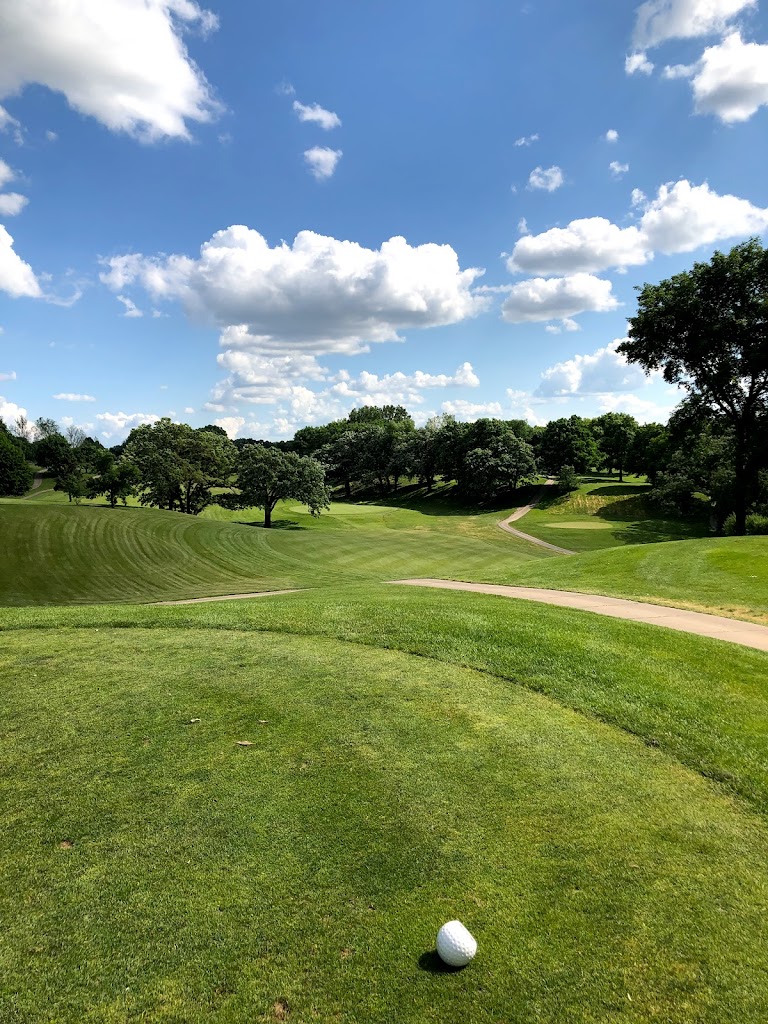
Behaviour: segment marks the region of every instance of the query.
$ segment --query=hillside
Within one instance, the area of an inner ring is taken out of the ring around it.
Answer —
[[[495,516],[437,516],[377,506],[337,506],[317,521],[295,505],[284,506],[272,531],[246,524],[147,509],[8,500],[0,503],[0,605],[147,602],[246,592],[381,581],[413,574],[506,582],[513,567],[549,556],[530,544],[503,535],[495,526]],[[240,520],[256,519],[247,513],[238,513]],[[214,508],[209,515],[227,515]]]

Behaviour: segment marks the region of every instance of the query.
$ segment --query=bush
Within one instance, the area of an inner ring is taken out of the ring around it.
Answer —
[[[756,513],[752,513],[746,517],[746,535],[768,535],[768,515]],[[736,516],[732,512],[726,519],[723,525],[723,532],[725,536],[731,536],[735,535]]]

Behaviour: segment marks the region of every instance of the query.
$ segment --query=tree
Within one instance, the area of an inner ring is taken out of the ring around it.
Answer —
[[[745,534],[747,509],[757,493],[760,470],[766,467],[765,437],[768,423],[768,252],[757,239],[751,239],[725,253],[715,252],[709,263],[695,263],[692,269],[655,284],[646,284],[640,289],[637,314],[629,320],[628,338],[617,350],[631,362],[640,364],[647,373],[661,369],[665,380],[688,391],[688,401],[709,410],[732,428],[734,439],[733,457],[735,533]]]
[[[65,438],[74,449],[80,447],[87,438],[85,431],[77,425],[72,424],[67,426],[64,433]]]
[[[51,436],[61,434],[57,424],[53,419],[45,417],[38,417],[34,425],[34,439],[38,441]]]
[[[104,494],[108,499],[111,507],[115,508],[118,500],[126,501],[127,497],[134,493],[139,478],[139,474],[136,466],[126,459],[117,459],[110,451],[104,450],[97,462],[97,474],[87,482],[86,491],[87,496],[91,499]]]
[[[55,475],[59,474],[70,466],[74,460],[74,453],[68,441],[60,433],[50,433],[44,435],[33,444],[33,449],[35,461]]]
[[[227,485],[236,461],[236,448],[226,435],[204,429],[195,430],[186,424],[174,423],[167,417],[153,424],[142,425],[131,432],[123,449],[124,455],[137,467],[139,474],[139,499],[142,504],[197,514],[212,501],[211,487]]]
[[[14,442],[4,429],[0,433],[0,496],[19,496],[25,494],[31,487],[33,480],[33,472],[31,467],[25,459],[22,451]]]
[[[264,526],[271,529],[273,509],[279,500],[292,499],[307,505],[312,515],[319,515],[321,510],[330,506],[330,494],[326,486],[323,466],[314,458],[255,445],[250,445],[241,450],[238,461],[236,483],[240,494],[227,496],[222,500],[227,507],[241,509],[255,507],[264,509]]]
[[[620,482],[623,482],[623,474],[631,448],[638,426],[637,422],[632,416],[625,413],[609,412],[599,417],[595,422],[599,428],[602,435],[600,445],[606,457],[609,469],[618,468]]]
[[[563,418],[549,422],[544,429],[539,445],[540,461],[550,472],[557,473],[566,465],[573,467],[576,472],[585,473],[599,463],[600,459],[599,451],[588,422],[579,416],[574,415],[568,418]]]

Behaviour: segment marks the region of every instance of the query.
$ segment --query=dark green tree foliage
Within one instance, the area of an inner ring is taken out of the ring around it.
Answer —
[[[561,467],[557,480],[557,488],[564,493],[569,493],[575,491],[579,488],[580,480],[578,475],[573,466],[565,465]]]
[[[696,263],[692,269],[654,285],[646,284],[640,291],[637,314],[629,320],[629,338],[617,348],[629,361],[640,364],[647,372],[662,370],[665,381],[686,388],[691,398],[726,423],[733,431],[734,512],[736,534],[745,534],[747,510],[757,496],[759,475],[768,458],[765,445],[768,410],[768,252],[756,238],[734,247],[729,253],[716,252],[708,263]]]
[[[570,466],[578,473],[584,473],[600,464],[601,458],[599,450],[588,421],[578,416],[574,415],[568,418],[563,418],[548,422],[542,434],[538,449],[540,462],[545,469],[557,475],[564,466]]]
[[[625,413],[608,412],[593,422],[600,431],[600,447],[605,456],[607,467],[612,470],[617,468],[619,475],[619,480],[623,482],[623,474],[626,467],[638,427],[637,421],[632,416]]]
[[[317,458],[324,466],[329,479],[334,483],[344,485],[346,499],[351,498],[351,484],[353,480],[361,478],[365,471],[363,454],[364,442],[364,434],[359,430],[348,429],[316,451]]]
[[[401,423],[413,431],[415,424],[408,411],[402,405],[386,405],[382,407],[374,406],[365,406],[351,410],[348,417],[348,423],[353,424],[357,423],[366,424],[376,423],[382,421]]]
[[[662,472],[668,461],[670,452],[670,435],[667,426],[656,423],[638,425],[627,458],[627,469],[634,474],[647,476],[649,482],[653,485],[658,474]]]
[[[60,433],[57,423],[53,419],[45,417],[40,417],[35,421],[33,431],[35,440],[40,440]]]
[[[211,502],[211,487],[227,485],[236,461],[236,448],[225,434],[204,430],[195,430],[186,424],[174,423],[166,417],[154,424],[135,428],[129,436],[123,450],[125,458],[138,468],[139,501],[144,504],[197,515]]]
[[[517,488],[521,483],[532,483],[536,476],[536,463],[531,446],[510,432],[503,440],[496,443],[493,448],[475,448],[468,453],[465,459],[465,492],[476,500],[480,501]]]
[[[321,510],[330,506],[330,494],[326,486],[323,466],[313,458],[256,445],[248,445],[241,450],[238,461],[236,482],[239,494],[226,496],[223,500],[227,507],[241,509],[255,507],[264,509],[265,527],[269,528],[272,524],[272,513],[279,500],[292,499],[307,505],[312,515],[319,515]]]
[[[85,490],[87,497],[92,499],[98,496],[106,496],[112,508],[116,507],[118,500],[125,502],[135,491],[139,478],[138,468],[132,463],[124,458],[116,459],[112,452],[104,450],[96,461],[96,474],[87,481]],[[73,492],[77,485],[73,484]]]
[[[4,428],[0,433],[0,496],[19,496],[25,494],[31,487],[33,480],[33,472],[21,449],[9,435]]]
[[[75,458],[72,447],[66,439],[61,434],[53,432],[43,436],[33,444],[34,457],[38,464],[42,466],[57,476],[75,462]]]

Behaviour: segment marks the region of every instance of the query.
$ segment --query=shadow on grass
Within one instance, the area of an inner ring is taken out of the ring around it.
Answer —
[[[454,484],[436,484],[432,492],[427,494],[426,487],[417,485],[402,486],[397,492],[382,495],[369,492],[360,493],[347,502],[335,495],[333,500],[341,504],[370,505],[415,511],[428,516],[449,517],[469,517],[504,511],[530,503],[540,490],[540,485],[524,486],[515,491],[502,493],[482,502],[471,504],[459,492]]]
[[[284,520],[273,520],[271,526],[267,528],[263,521],[237,521],[237,525],[243,525],[263,529],[290,531],[303,531],[308,528],[300,524],[296,521],[290,520]]]
[[[420,969],[426,972],[434,974],[453,974],[458,973],[464,968],[458,967],[453,967],[445,963],[439,956],[436,950],[431,950],[423,953],[420,957],[418,963]]]
[[[600,487],[590,490],[590,495],[603,496],[622,496],[643,494],[648,493],[649,489],[648,484],[618,484],[608,487]]]

